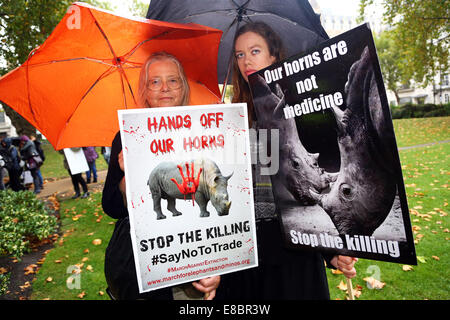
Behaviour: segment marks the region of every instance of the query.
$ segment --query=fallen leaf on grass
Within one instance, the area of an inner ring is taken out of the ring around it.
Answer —
[[[81,299],[83,299],[85,297],[86,293],[84,290],[83,292],[82,292],[78,295],[76,296],[79,297]]]
[[[367,277],[362,280],[366,281],[367,285],[369,289],[382,289],[385,285],[386,284],[372,277]]]
[[[0,267],[0,274],[4,274],[8,272],[8,270],[6,268],[2,267]]]
[[[100,245],[101,245],[102,241],[101,239],[94,239],[92,242],[92,244],[97,245],[95,246]]]
[[[103,297],[104,293],[103,291],[99,291],[98,293],[101,297],[102,295]]]
[[[402,270],[406,272],[406,271],[410,271],[413,270],[413,267],[409,265],[403,265],[402,268]]]
[[[83,252],[83,253],[88,254],[89,253],[89,249],[85,249]]]
[[[433,259],[437,261],[438,261],[441,259],[437,256],[432,256]]]
[[[47,279],[46,277],[46,282],[52,282],[53,280],[53,278],[52,277],[48,277]]]
[[[70,276],[66,279],[66,283],[67,287],[71,287],[71,286],[75,279],[71,276]]]
[[[345,282],[341,280],[338,286],[336,287],[340,290],[345,291],[347,290],[347,285],[348,284],[344,283]]]
[[[332,274],[334,274],[339,275],[344,273],[338,269],[331,269]]]
[[[91,271],[89,272],[93,272],[94,271],[92,266],[90,265],[89,264],[86,268],[86,270]]]
[[[355,288],[353,288],[353,295],[355,298],[359,298],[362,293],[362,286],[358,285],[357,284]],[[348,301],[350,299],[348,295],[347,298]]]
[[[423,256],[417,256],[417,260],[422,263],[426,263],[426,258]]]

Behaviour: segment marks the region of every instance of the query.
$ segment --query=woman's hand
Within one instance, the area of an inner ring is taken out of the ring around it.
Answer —
[[[124,171],[124,167],[123,154],[123,150],[121,150],[121,151],[118,155],[118,160],[119,166],[122,171]]]
[[[120,182],[119,185],[119,190],[120,190],[122,194],[125,207],[127,206],[126,193],[126,186],[125,175]],[[124,171],[123,149],[118,155],[118,160],[119,166],[122,171]]]
[[[358,259],[353,257],[345,256],[337,255],[339,256],[334,256],[331,261],[331,264],[343,273],[346,277],[350,279],[356,276],[356,270],[354,266]]]
[[[205,278],[195,282],[192,282],[192,285],[199,291],[204,293],[204,300],[211,300],[215,297],[216,293],[216,289],[218,288],[220,281],[220,276],[215,276],[211,277]]]

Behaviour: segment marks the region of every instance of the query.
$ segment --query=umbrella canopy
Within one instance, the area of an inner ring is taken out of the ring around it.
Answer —
[[[151,0],[146,18],[182,23],[192,22],[218,29],[224,31],[220,44],[218,66],[218,83],[230,82],[230,77],[226,78],[232,52],[232,45],[235,34],[240,25],[250,22],[263,21],[272,27],[282,39],[287,51],[288,56],[300,53],[316,45],[322,41],[329,38],[322,26],[318,17],[307,0],[285,0],[281,1],[267,0],[220,0],[208,1],[206,6],[204,0]]]
[[[127,18],[81,3],[74,3],[46,41],[30,53],[28,60],[21,66],[0,78],[0,99],[19,113],[41,132],[57,150],[69,147],[94,146],[110,146],[115,133],[119,130],[117,109],[137,108],[138,86],[140,67],[150,54],[157,51],[165,51],[176,56],[183,64],[191,89],[191,104],[205,104],[216,103],[220,94],[217,82],[216,68],[218,47],[222,31],[198,25],[183,25],[140,18]]]

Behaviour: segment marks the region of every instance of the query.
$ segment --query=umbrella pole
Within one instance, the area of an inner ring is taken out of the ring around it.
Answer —
[[[225,78],[222,90],[222,94],[221,101],[223,103],[225,98],[227,85],[228,84],[228,80],[231,73],[232,60],[234,48],[232,48],[229,58],[228,63],[227,73]],[[235,39],[237,33],[239,29],[239,25],[242,18],[240,15],[237,20],[237,22],[235,32],[233,39]],[[247,3],[243,5],[245,5],[249,2],[247,0]]]
[[[351,279],[346,277],[347,287],[347,289],[350,301],[351,300],[355,300],[354,297],[353,289],[352,287],[352,283]]]
[[[222,89],[221,98],[221,102],[224,103],[224,101],[226,93],[226,89],[228,84],[228,80],[231,70],[231,59],[230,59],[228,68],[226,77],[224,81],[224,83]]]

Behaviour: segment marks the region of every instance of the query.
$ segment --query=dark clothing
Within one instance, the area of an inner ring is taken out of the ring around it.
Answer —
[[[35,156],[39,155],[39,154],[36,149],[35,145],[31,140],[27,140],[23,143],[25,144],[20,148],[20,153],[22,157],[22,158],[25,162],[29,159]]]
[[[64,167],[68,172],[71,178],[74,189],[76,196],[80,196],[80,190],[79,185],[81,185],[84,194],[87,194],[88,190],[88,188],[86,182],[82,176],[82,174],[80,173],[73,175],[72,175],[64,150],[59,150],[59,153],[63,155],[63,163]],[[79,149],[79,148],[70,148],[74,151],[80,150]]]
[[[0,154],[5,162],[5,168],[7,169],[9,178],[9,184],[10,188],[14,191],[20,191],[25,189],[20,180],[20,176],[22,172],[22,168],[20,166],[20,157],[18,152],[16,148],[12,144],[11,138],[4,138],[0,147]],[[4,177],[1,175],[1,180]],[[4,184],[2,188],[4,189]]]
[[[294,250],[285,248],[282,234],[282,230],[272,191],[270,176],[261,174],[261,164],[258,162],[252,166],[254,205],[255,209],[258,259],[258,267],[223,275],[221,277],[221,282],[216,294],[217,300],[329,300],[328,284],[324,264],[324,257],[318,252]],[[252,149],[252,159],[257,159],[256,154],[263,144],[256,143]],[[254,121],[252,128],[257,129]],[[326,257],[328,261],[332,257]]]
[[[80,184],[83,190],[83,193],[87,193],[88,191],[87,185],[85,180],[83,178],[81,173],[80,173],[73,175],[69,172],[71,171],[69,169],[68,171],[71,177],[72,182],[76,195],[80,195],[80,188],[79,186]]]
[[[118,219],[113,234],[106,250],[105,259],[105,277],[111,293],[115,299],[124,300],[146,299],[159,300],[173,300],[173,297],[171,288],[165,288],[141,294],[139,294],[136,272],[130,233],[130,226],[128,216],[128,211],[124,203],[122,194],[119,188],[119,184],[124,176],[124,172],[120,169],[118,161],[118,155],[122,149],[120,134],[117,133],[112,143],[111,155],[106,180],[104,186],[102,198],[102,204],[104,212],[113,218]]]
[[[329,293],[327,280],[322,254],[315,252],[290,250],[283,247],[281,229],[278,221],[275,219],[267,221],[258,221],[256,226],[258,249],[258,267],[222,275],[221,282],[216,295],[216,300],[329,300]]]
[[[18,171],[21,169],[20,166],[20,159],[21,161],[19,154],[17,150],[12,144],[12,140],[9,138],[4,138],[0,146],[0,154],[5,162],[5,166],[7,170],[8,170],[12,169]]]
[[[29,160],[39,155],[33,142],[27,138],[26,139],[22,138],[25,136],[22,136],[21,140],[25,144],[21,147],[20,152],[21,155],[23,160],[28,164]],[[41,183],[37,172],[39,169],[39,167],[35,167],[33,168],[29,168],[29,170],[33,178],[34,190],[35,193],[39,193],[41,190]]]
[[[43,150],[41,146],[42,142],[37,139],[36,138],[33,142],[35,146],[35,148],[42,160],[43,161],[45,161],[45,155]]]
[[[95,147],[83,147],[83,151],[85,155],[87,162],[91,162],[95,161],[98,157],[98,155],[95,149]]]

